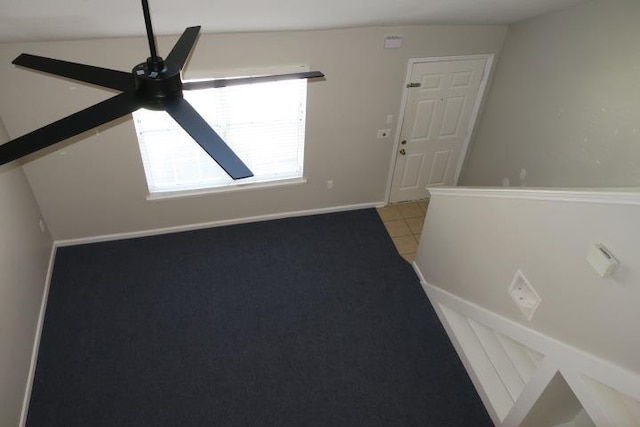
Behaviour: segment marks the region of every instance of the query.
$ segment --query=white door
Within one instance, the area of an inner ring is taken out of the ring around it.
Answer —
[[[413,63],[411,70],[410,82],[407,86],[406,101],[404,107],[404,116],[390,191],[390,202],[399,202],[427,198],[427,187],[455,185],[468,142],[479,103],[478,101],[488,57],[469,59],[444,59],[436,61]]]

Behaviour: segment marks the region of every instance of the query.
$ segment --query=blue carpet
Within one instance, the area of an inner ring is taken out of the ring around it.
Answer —
[[[349,426],[491,426],[491,421],[411,268],[396,252],[375,210],[362,210],[216,228],[144,238],[61,248],[57,251],[29,411],[27,427],[124,426]]]

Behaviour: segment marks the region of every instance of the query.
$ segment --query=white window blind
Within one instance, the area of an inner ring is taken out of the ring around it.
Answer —
[[[231,148],[254,173],[254,177],[237,181],[232,180],[206,153],[167,113],[141,109],[133,114],[149,190],[151,194],[221,187],[242,183],[258,183],[302,177],[303,169],[306,98],[306,79],[301,79],[201,90],[185,91],[184,96]]]

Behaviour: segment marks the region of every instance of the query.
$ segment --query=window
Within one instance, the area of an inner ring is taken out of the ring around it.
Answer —
[[[238,184],[270,182],[302,177],[304,148],[306,96],[307,80],[301,79],[201,90],[185,91],[183,95],[252,171],[256,176],[234,182],[206,153],[167,113],[142,109],[133,114],[148,185],[151,196],[233,186]]]

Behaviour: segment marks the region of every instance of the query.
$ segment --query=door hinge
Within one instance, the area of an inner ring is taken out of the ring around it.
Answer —
[[[421,83],[417,82],[419,83],[410,83],[405,86],[408,88],[421,87]]]

